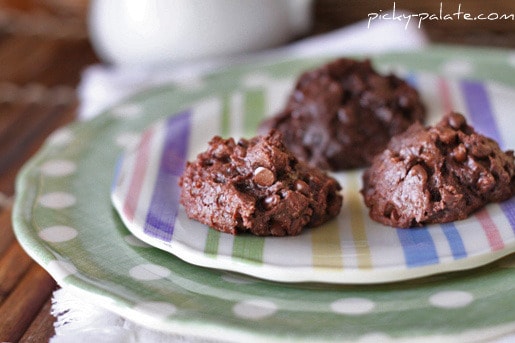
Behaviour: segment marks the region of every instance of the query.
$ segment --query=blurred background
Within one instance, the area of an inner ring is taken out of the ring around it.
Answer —
[[[88,14],[94,0],[0,0],[0,106],[0,144],[13,141],[12,125],[28,125],[26,119],[29,113],[40,113],[41,117],[31,116],[33,129],[23,131],[27,136],[17,136],[17,142],[27,141],[33,143],[0,150],[0,174],[9,172],[12,177],[25,158],[35,151],[44,137],[56,126],[74,119],[77,104],[76,88],[81,79],[81,72],[88,66],[102,62],[97,49],[92,48],[90,33],[95,30],[88,30]],[[289,36],[290,41],[329,32],[367,19],[369,14],[391,11],[395,3],[396,10],[405,10],[415,13],[437,13],[441,3],[445,13],[452,13],[458,10],[458,6],[475,16],[481,13],[515,13],[515,2],[511,0],[486,1],[480,0],[415,1],[399,0],[394,2],[390,0],[363,1],[357,0],[293,0],[293,3],[307,2],[311,13],[311,23],[293,36]],[[423,27],[431,43],[511,48],[515,48],[514,20],[488,20],[478,21],[454,20],[450,21],[424,21]],[[110,14],[100,8],[102,24],[96,26],[97,30],[112,31],[121,23],[115,20],[116,8]],[[8,197],[13,194],[13,184],[2,179],[0,183],[0,192]],[[28,104],[32,106],[46,106],[46,111],[34,111],[15,104]],[[123,1],[96,0],[101,4],[113,7]],[[226,0],[219,2],[206,1],[215,9],[218,4],[231,2]],[[16,122],[8,113],[18,113]],[[111,42],[118,42],[117,36],[110,36]],[[129,0],[125,3],[146,3]],[[53,121],[55,125],[49,125],[49,118]],[[143,26],[150,30],[152,25]]]
[[[23,163],[37,151],[46,137],[56,128],[76,119],[78,103],[77,88],[80,84],[83,71],[90,66],[107,63],[100,52],[105,54],[107,47],[100,44],[102,35],[121,28],[123,23],[115,18],[120,13],[112,7],[121,6],[122,0],[98,0],[94,3],[87,0],[0,0],[0,238],[0,333],[4,330],[11,341],[47,341],[53,334],[53,318],[49,314],[51,294],[56,287],[55,282],[23,252],[15,240],[10,223],[15,177]],[[310,24],[283,38],[283,44],[330,32],[368,19],[370,13],[386,13],[394,8],[414,13],[438,13],[441,5],[446,15],[462,9],[472,16],[483,14],[506,14],[515,13],[515,0],[492,1],[476,0],[449,1],[426,0],[422,1],[348,0],[292,0],[297,6],[300,2],[309,4]],[[423,28],[431,43],[465,45],[479,47],[515,49],[515,20],[444,20],[424,21]],[[102,24],[92,30],[88,23],[91,6],[100,3],[111,8],[110,12],[97,6]],[[133,14],[142,24],[140,29],[160,31],[160,24],[147,17],[136,8]],[[232,0],[203,1],[213,11],[221,3],[229,4]],[[196,13],[207,13],[204,7],[187,7],[194,19]],[[128,0],[123,2],[142,5],[150,3],[143,0]],[[277,0],[260,0],[260,4],[277,5]],[[110,37],[112,44],[123,42],[114,35]],[[299,17],[293,16],[291,25],[299,25],[295,21]],[[176,13],[175,24],[182,13]],[[271,27],[262,25],[265,30]],[[235,0],[231,4],[242,2]]]
[[[0,0],[0,82],[11,82],[17,85],[25,85],[34,81],[48,87],[61,85],[73,87],[79,82],[81,70],[86,66],[98,62],[99,58],[91,46],[88,33],[87,19],[90,0]],[[432,43],[444,43],[515,48],[514,20],[488,20],[480,21],[454,20],[452,21],[428,21],[423,23],[424,28]],[[392,10],[394,2],[390,0],[363,1],[357,0],[315,0],[311,3],[312,11],[312,25],[301,37],[328,32],[366,19],[369,13]],[[447,1],[442,2],[445,12],[456,12],[460,3],[462,8],[473,15],[481,13],[515,13],[515,2],[511,0],[490,1],[476,0]],[[412,1],[401,0],[395,1],[396,9],[418,13],[434,13],[438,11],[440,2],[436,0]]]

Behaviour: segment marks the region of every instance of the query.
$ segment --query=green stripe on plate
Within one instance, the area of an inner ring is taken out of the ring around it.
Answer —
[[[227,139],[230,134],[230,97],[231,96],[227,95],[222,98],[222,103],[221,124],[221,136]]]
[[[217,256],[218,252],[219,244],[220,232],[210,228],[207,233],[206,242],[204,249],[205,256],[206,255],[214,258]]]
[[[256,132],[256,130],[263,118],[265,113],[265,95],[263,89],[257,90],[249,90],[245,92],[244,108],[245,112],[244,131],[248,134],[253,136]]]
[[[252,236],[249,234],[241,234],[234,237],[232,254],[233,258],[240,259],[243,261],[248,262],[254,264],[263,264],[263,259],[265,239],[264,237]]]

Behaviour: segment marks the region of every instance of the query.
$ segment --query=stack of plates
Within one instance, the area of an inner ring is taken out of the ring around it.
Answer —
[[[214,135],[252,137],[261,119],[280,110],[299,73],[329,59],[271,61],[258,65],[238,66],[193,82],[152,88],[129,99],[88,122],[77,123],[56,131],[20,174],[14,214],[15,230],[22,245],[64,288],[143,325],[167,332],[233,341],[337,341],[367,339],[432,339],[466,340],[491,339],[515,330],[515,286],[513,282],[515,261],[515,197],[499,204],[491,204],[464,221],[407,230],[386,227],[370,220],[360,194],[362,170],[333,173],[344,188],[344,205],[338,218],[320,227],[306,230],[300,236],[280,238],[222,234],[187,218],[179,204],[177,180],[185,160],[194,158]],[[515,89],[513,57],[507,53],[434,47],[424,52],[373,56],[373,63],[382,71],[392,71],[406,78],[418,89],[428,108],[430,125],[451,109],[464,113],[476,130],[498,141],[504,150],[515,148],[514,123]]]

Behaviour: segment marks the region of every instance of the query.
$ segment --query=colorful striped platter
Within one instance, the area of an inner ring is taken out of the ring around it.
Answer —
[[[171,253],[192,264],[242,273],[264,279],[285,282],[315,282],[353,284],[391,282],[415,278],[438,273],[473,268],[494,261],[515,251],[515,197],[503,203],[489,205],[466,220],[408,230],[386,227],[371,220],[359,192],[361,185],[361,170],[333,174],[343,186],[344,205],[338,218],[320,227],[307,229],[299,236],[278,238],[223,234],[188,218],[179,203],[179,189],[177,182],[186,160],[190,160],[206,148],[210,138],[215,135],[238,137],[253,135],[256,127],[263,117],[274,113],[281,107],[293,83],[293,79],[272,79],[262,80],[249,78],[250,87],[219,97],[207,98],[154,124],[143,132],[138,141],[121,156],[116,170],[111,192],[111,199],[122,220],[129,230],[142,241]],[[463,113],[478,131],[498,141],[504,150],[515,148],[515,115],[515,90],[503,85],[495,83],[445,78],[431,74],[419,73],[405,76],[420,92],[429,112],[428,124],[435,123],[444,113],[453,110]]]

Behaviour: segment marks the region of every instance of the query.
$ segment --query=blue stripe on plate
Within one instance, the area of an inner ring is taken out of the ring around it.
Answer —
[[[416,88],[418,84],[417,79],[417,75],[413,73],[408,73],[404,79],[409,85],[415,88]]]
[[[111,192],[113,192],[117,186],[119,179],[121,170],[124,160],[125,157],[124,154],[121,154],[118,158],[115,165],[114,172],[114,176],[112,180],[111,187]]]
[[[423,226],[423,228],[396,229],[404,254],[406,265],[409,267],[414,267],[440,263],[434,242],[427,228]]]
[[[153,193],[150,205],[148,211],[144,228],[145,233],[167,242],[171,241],[173,234],[174,226],[179,207],[180,188],[178,184],[178,180],[182,173],[186,162],[189,137],[191,125],[191,112],[188,110],[171,117],[167,120],[166,125],[164,146]]]
[[[468,255],[466,250],[461,236],[454,223],[450,222],[451,223],[445,223],[441,225],[442,230],[446,237],[452,253],[454,260],[464,258]]]

